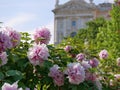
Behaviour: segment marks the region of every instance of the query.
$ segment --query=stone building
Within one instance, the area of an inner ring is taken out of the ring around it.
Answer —
[[[89,3],[88,3],[84,0],[70,0],[64,4],[60,5],[59,2],[59,0],[56,0],[55,9],[53,10],[54,16],[54,44],[60,43],[63,38],[69,35],[73,34],[73,35],[80,29],[85,27],[86,26],[86,22],[87,22],[94,19],[98,17],[103,17],[107,19],[109,19],[108,15],[109,13],[110,8],[111,10],[111,4],[109,3],[104,3],[97,5],[96,6],[93,2],[93,0],[89,0]]]

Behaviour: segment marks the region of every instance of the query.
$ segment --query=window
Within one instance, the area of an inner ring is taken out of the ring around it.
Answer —
[[[72,27],[75,27],[76,25],[76,21],[72,21]]]

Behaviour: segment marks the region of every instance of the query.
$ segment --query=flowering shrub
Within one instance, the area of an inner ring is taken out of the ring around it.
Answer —
[[[20,33],[16,31],[9,27],[3,28],[1,28],[0,33],[0,86],[2,90],[119,90],[120,88],[120,72],[119,66],[120,68],[119,50],[120,52],[119,45],[119,41],[120,35],[116,34],[115,31],[116,29],[120,29],[118,23],[116,23],[119,19],[117,18],[119,14],[118,12],[117,16],[113,16],[113,23],[111,22],[105,23],[105,27],[102,22],[102,25],[101,23],[100,31],[96,33],[92,25],[92,28],[94,32],[92,38],[93,38],[91,41],[89,34],[88,36],[83,34],[83,33],[87,34],[85,28],[83,32],[81,29],[83,35],[78,34],[78,36],[73,38],[68,38],[68,42],[67,40],[59,45],[58,46],[48,45],[51,36],[50,31],[46,28],[37,29],[35,33],[34,32],[34,37],[33,41],[30,37],[30,34],[26,33]],[[114,10],[119,12],[118,8],[119,6]],[[113,28],[114,25],[118,26],[118,27]],[[89,42],[86,40],[90,38]],[[112,28],[114,30],[108,30]],[[97,27],[96,31],[99,28]],[[114,11],[111,13],[115,13]],[[79,37],[82,36],[81,38]],[[115,38],[110,38],[113,37]],[[84,41],[85,38],[85,43]],[[117,42],[112,42],[115,41]],[[118,58],[117,60],[115,59]]]
[[[84,62],[85,66],[89,64],[92,68],[89,68],[89,72],[91,73],[91,77],[93,73],[93,76],[97,78],[96,81],[92,80],[97,83],[96,84],[97,87],[101,88],[100,85],[101,87],[100,83],[102,84],[102,89],[105,90],[119,90],[120,88],[120,83],[118,79],[117,80],[116,75],[120,74],[119,58],[120,56],[120,46],[119,48],[120,42],[119,44],[120,36],[120,9],[119,0],[114,0],[116,1],[114,5],[113,3],[110,13],[111,18],[110,20],[106,20],[101,18],[96,19],[87,23],[86,25],[87,27],[83,29],[80,29],[76,35],[77,36],[67,38],[67,36],[58,46],[59,48],[63,48],[68,45],[72,46],[73,49],[69,52],[68,56],[74,58],[76,61],[76,55],[80,54],[78,53],[83,53],[85,56]],[[79,60],[79,63],[82,63],[82,60]],[[94,76],[94,72],[97,75],[95,76]],[[97,80],[101,82],[97,82],[97,81]],[[88,76],[86,75],[88,77],[89,77],[89,73]],[[87,71],[86,72],[87,74]]]
[[[6,43],[6,47],[0,51],[0,62],[1,60],[0,67],[0,77],[1,83],[0,81],[0,86],[2,90],[10,90],[8,89],[15,90],[20,90],[24,89],[28,90],[32,90],[36,88],[38,90],[42,89],[43,90],[59,90],[57,89],[66,90],[73,90],[73,89],[77,90],[80,88],[85,90],[89,90],[87,88],[93,89],[97,90],[97,86],[95,82],[97,80],[95,68],[94,69],[95,71],[92,71],[93,67],[90,62],[90,60],[86,60],[87,56],[86,55],[82,53],[76,52],[75,57],[70,57],[71,53],[73,54],[72,50],[75,50],[71,46],[67,46],[61,49],[53,46],[51,45],[47,45],[47,43],[43,43],[43,41],[43,39],[39,39],[39,42],[36,42],[36,38],[32,41],[28,33],[20,33],[12,29],[13,28],[8,28],[3,28],[1,32],[1,38],[8,38],[3,40],[1,39],[2,44],[0,44],[1,48],[3,47],[4,42],[8,42],[9,42],[11,46],[9,49],[9,45]],[[36,32],[40,34],[40,35],[44,36],[48,36],[51,34],[49,33],[44,33],[49,31],[48,29],[42,28],[44,29]],[[95,67],[97,67],[98,63],[95,62]],[[49,42],[48,39],[45,39],[44,40],[48,40],[46,41]],[[45,31],[46,32],[42,32],[40,31]]]

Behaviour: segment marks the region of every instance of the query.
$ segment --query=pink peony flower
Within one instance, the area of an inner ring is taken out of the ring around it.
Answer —
[[[82,53],[78,54],[76,57],[77,61],[81,61],[85,59],[85,55]]]
[[[21,36],[21,34],[13,29],[14,28],[6,27],[3,29],[4,31],[8,36],[8,38],[9,36],[12,44],[12,48],[13,47],[17,46],[20,42]]]
[[[57,86],[61,86],[64,85],[64,76],[63,72],[58,69],[61,68],[57,65],[54,65],[54,66],[50,68],[50,73],[47,75],[53,78],[54,82]]]
[[[0,52],[0,66],[5,65],[7,62],[8,61],[6,52],[2,52],[1,54]]]
[[[118,58],[117,61],[117,65],[120,66],[120,58]]]
[[[71,51],[72,47],[69,45],[68,45],[63,49],[67,52]]]
[[[2,85],[2,90],[22,90],[22,88],[18,88],[17,82],[16,82],[11,85],[8,83],[4,83],[3,87]]]
[[[41,44],[48,44],[50,40],[51,35],[49,29],[45,28],[40,28],[42,29],[36,29],[36,31],[34,35],[35,42],[38,44],[40,43]]]
[[[99,53],[99,57],[102,59],[107,59],[108,58],[108,54],[107,50],[103,50]]]
[[[0,52],[2,52],[6,50],[7,49],[8,49],[12,48],[12,44],[10,40],[10,37],[2,30],[0,30]]]
[[[90,60],[89,63],[93,68],[98,66],[99,65],[99,61],[95,58],[94,58]]]
[[[67,70],[65,72],[68,76],[69,82],[72,84],[77,84],[77,85],[83,82],[85,78],[85,72],[84,68],[79,64],[81,63],[70,63],[69,65],[68,63]]]
[[[43,62],[48,59],[49,55],[48,49],[45,44],[40,44],[42,45],[35,45],[31,48],[29,50],[27,54],[30,62],[34,65],[42,65]]]
[[[89,70],[87,69],[92,68],[88,61],[82,61],[81,64],[84,68],[85,70]]]
[[[93,83],[96,79],[96,74],[95,73],[87,72],[86,71],[85,77],[86,75],[85,79],[88,80],[92,81]]]

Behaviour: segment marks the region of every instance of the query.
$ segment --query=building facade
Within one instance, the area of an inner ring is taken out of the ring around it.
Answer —
[[[56,0],[55,9],[53,10],[54,16],[54,44],[56,44],[60,43],[63,38],[69,35],[73,34],[73,35],[80,29],[85,27],[86,26],[86,22],[87,22],[94,19],[98,17],[103,17],[107,19],[109,19],[108,15],[109,11],[111,8],[111,4],[109,3],[104,3],[97,5],[96,6],[93,2],[93,0],[89,0],[89,3],[85,2],[87,1],[81,0],[71,0],[67,2],[66,3],[61,5],[59,4],[59,0]]]

